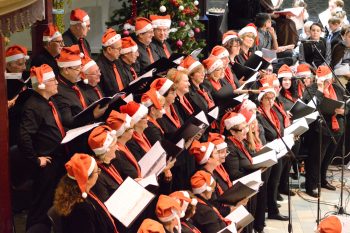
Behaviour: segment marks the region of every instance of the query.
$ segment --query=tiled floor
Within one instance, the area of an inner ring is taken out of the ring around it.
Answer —
[[[292,221],[293,233],[313,233],[316,226],[317,212],[317,198],[313,198],[304,193],[304,188],[301,192],[297,187],[297,181],[292,180],[293,189],[299,194],[291,198],[292,214]],[[340,203],[340,172],[338,167],[330,167],[330,171],[328,174],[333,185],[337,187],[337,191],[331,191],[324,189],[321,190],[321,203],[320,207],[321,211],[321,219],[337,210],[334,207]],[[265,233],[288,233],[288,222],[285,222],[273,220],[267,220],[266,224]],[[343,207],[350,213],[350,206],[349,202],[350,196],[350,171],[346,171],[344,177],[345,186],[344,190]],[[283,206],[280,209],[281,214],[287,215],[288,211],[288,207],[287,196],[282,195],[285,200],[279,203]],[[301,181],[302,183],[305,177],[301,177]]]

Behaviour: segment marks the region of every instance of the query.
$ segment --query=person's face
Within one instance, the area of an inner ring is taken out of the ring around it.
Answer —
[[[115,139],[109,147],[109,149],[105,154],[104,159],[103,157],[103,162],[107,164],[110,164],[111,160],[115,158],[115,151],[116,151],[118,147],[116,142],[118,141],[116,140]]]
[[[190,85],[188,76],[185,74],[177,74],[182,76],[180,77],[176,77],[179,78],[179,82],[176,85],[177,91],[183,94],[185,94],[189,92],[189,87]]]
[[[26,67],[26,62],[25,58],[22,58],[14,61],[8,62],[6,64],[6,69],[11,73],[23,73],[21,72],[25,71]]]
[[[224,163],[228,153],[227,152],[227,148],[223,148],[225,149],[217,150],[217,152],[219,156],[219,160],[221,164]]]
[[[197,84],[202,84],[204,80],[205,76],[205,73],[204,68],[200,67],[202,68],[199,69],[191,75],[191,78],[192,82],[196,83]]]
[[[134,129],[138,129],[142,131],[144,131],[148,126],[148,122],[147,115],[146,115],[140,119],[137,123],[135,123]]]
[[[221,66],[217,68],[210,74],[210,78],[211,76],[214,80],[218,80],[224,78],[225,73],[224,72],[224,68],[225,67]]]
[[[231,50],[229,51],[232,56],[237,56],[239,54],[241,46],[239,42],[235,41],[234,41],[231,47]]]
[[[57,94],[58,90],[57,92],[57,87],[58,83],[56,79],[54,77],[53,79],[47,80],[45,83],[45,92],[49,94],[49,96],[53,96],[53,95]]]
[[[112,59],[117,60],[119,58],[121,49],[122,49],[122,44],[121,40],[120,40],[116,42],[110,46],[108,46],[106,50],[108,54]]]
[[[291,78],[284,77],[282,80],[282,86],[285,90],[289,90],[291,86]]]
[[[308,77],[304,79],[304,83],[306,87],[310,87],[314,81],[314,78],[312,77]]]
[[[150,30],[144,33],[142,33],[138,35],[139,40],[143,42],[145,45],[149,45],[152,41],[153,35],[154,37],[154,33],[153,29]]]
[[[279,95],[280,91],[281,90],[279,80],[278,82],[274,82],[273,87],[275,91],[277,96]]]
[[[97,167],[97,166],[96,164],[92,173],[89,177],[86,184],[86,190],[87,192],[95,185],[99,175],[101,171],[101,169]]]
[[[271,28],[272,26],[272,21],[270,19],[266,21],[265,24],[266,28]]]
[[[155,28],[154,31],[154,38],[159,41],[164,42],[168,37],[169,32],[169,28],[162,26]]]
[[[130,128],[126,129],[123,135],[121,136],[125,138],[125,141],[129,141],[131,139],[134,132],[134,126],[133,124]]]
[[[271,108],[274,104],[275,99],[275,95],[274,94],[269,92],[270,93],[267,93],[262,97],[261,102],[263,107],[266,108]]]
[[[304,27],[304,31],[307,36],[310,36],[311,34],[310,26],[306,25]]]
[[[247,138],[247,135],[249,128],[248,124],[245,122],[241,124],[237,127],[237,128],[233,130],[234,134],[234,135],[237,139],[241,141]]]
[[[335,24],[331,23],[327,24],[329,25],[329,28],[331,32],[333,32],[340,27],[340,24],[336,23]]]
[[[345,44],[347,48],[350,48],[350,31],[347,33],[346,33],[343,39]]]
[[[99,67],[96,65],[95,65],[91,67],[86,71],[85,75],[87,78],[89,82],[88,81],[89,85],[90,85],[94,87],[100,82],[100,77],[101,75]]]
[[[215,149],[217,148],[214,148],[212,153],[209,158],[207,163],[212,164],[214,168],[215,167],[216,167],[221,164],[220,160],[220,156],[217,150]]]
[[[174,90],[169,90],[168,94],[165,98],[165,103],[168,105],[173,104],[175,100],[176,95],[176,91]]]
[[[80,66],[69,67],[65,68],[65,76],[63,76],[73,83],[75,83],[79,81],[80,81],[81,77],[80,78],[81,74],[81,69],[83,68],[79,65]]]
[[[315,25],[313,25],[310,30],[310,36],[312,40],[319,40],[321,35],[322,30],[321,29],[319,26]]]
[[[247,33],[243,36],[242,41],[242,45],[248,48],[249,48],[253,47],[255,39],[255,37],[253,33]]]
[[[229,62],[230,62],[229,57],[223,57],[225,58],[221,58],[221,59],[223,63],[223,67],[226,68],[228,66]]]
[[[86,21],[85,20],[86,25],[85,27],[80,24],[80,28],[79,29],[81,30],[79,30],[81,34],[81,38],[85,38],[86,37],[88,32],[90,31],[90,26],[91,28],[90,24],[90,20]]]
[[[123,55],[124,58],[127,63],[131,65],[135,63],[139,55],[139,52],[137,51],[135,52],[130,52]]]
[[[64,42],[62,36],[59,36],[48,43],[47,49],[50,53],[53,57],[58,56],[61,52],[61,51],[64,46]]]

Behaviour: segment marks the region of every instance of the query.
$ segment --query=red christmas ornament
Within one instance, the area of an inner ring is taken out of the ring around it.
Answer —
[[[183,27],[187,24],[183,21],[180,21],[179,24],[180,27]]]
[[[201,29],[200,31],[200,28],[195,28],[194,31],[196,33],[200,33]]]
[[[178,47],[182,47],[183,43],[181,40],[178,40],[176,43],[176,44]]]
[[[123,33],[124,36],[129,36],[129,34],[130,34],[128,30],[124,30]]]

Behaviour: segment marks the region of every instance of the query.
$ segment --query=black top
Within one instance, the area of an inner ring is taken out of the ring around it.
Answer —
[[[301,50],[299,59],[311,65],[315,64],[316,68],[324,63],[324,61],[318,52],[315,50],[314,45],[320,50],[321,54],[325,59],[326,57],[326,40],[323,38],[319,38],[321,39],[317,42],[313,43],[302,43],[300,46],[300,50]]]
[[[46,64],[50,66],[55,74],[56,78],[59,74],[59,68],[56,59],[60,56],[54,57],[45,49],[43,49],[43,52],[34,57],[31,61],[31,67],[35,66],[38,67],[44,64]]]
[[[153,145],[158,141],[162,140],[164,137],[164,136],[161,130],[154,124],[150,121],[148,121],[148,126],[144,131],[144,133],[148,139],[151,145]]]
[[[194,109],[194,112],[199,112],[202,110],[206,112],[208,112],[208,106],[207,102],[203,96],[197,91],[198,89],[191,83],[189,90],[189,93],[186,94],[186,96],[189,101]],[[206,92],[211,100],[212,99],[211,95],[208,90],[204,87],[202,87],[200,86],[202,91]]]
[[[84,53],[83,49],[80,44],[78,39],[74,36],[70,29],[68,29],[68,30],[64,32],[62,36],[64,41],[65,46],[68,47],[69,47],[76,44],[79,45],[80,50],[83,54]],[[88,52],[88,56],[91,57],[91,49],[88,41],[84,38],[83,37],[83,41],[84,45]]]
[[[151,43],[153,48],[154,48],[154,52],[158,55],[159,58],[168,58],[165,53],[163,45],[164,46],[165,43],[165,47],[166,46],[168,50],[170,55],[172,54],[172,51],[170,45],[167,41],[164,41],[164,43],[160,42],[162,41],[156,40],[154,37]]]
[[[139,144],[134,138],[133,138],[129,140],[126,144],[127,147],[134,156],[138,162],[146,153],[146,152]]]
[[[50,106],[48,100],[43,97],[38,93],[34,92],[24,105],[21,120],[19,123],[19,143],[18,143],[21,153],[24,158],[28,159],[35,164],[39,164],[37,158],[40,156],[51,156],[53,159],[64,156],[64,152],[61,146],[62,135],[57,125]]]
[[[79,88],[82,92],[87,105],[91,105],[94,102],[100,99],[100,98],[95,89],[96,88],[98,89],[102,96],[103,97],[104,97],[104,93],[103,92],[99,86],[98,84],[96,87],[94,87],[88,84],[86,84],[82,81],[81,81],[77,83],[77,84]]]
[[[116,156],[116,158],[111,161],[112,165],[117,169],[123,179],[125,179],[129,176],[133,179],[137,178],[138,176],[136,167],[127,159],[126,154],[122,151],[119,150],[115,152]]]
[[[160,59],[159,55],[155,52],[154,44],[153,46],[152,42],[149,46],[147,46],[141,42],[137,39],[135,39],[136,44],[137,42],[138,48],[139,56],[136,61],[135,68],[136,73],[139,75],[143,73],[145,68],[150,65],[152,64],[148,55],[147,51],[147,47],[148,47],[151,49],[152,57],[153,55],[154,62]]]

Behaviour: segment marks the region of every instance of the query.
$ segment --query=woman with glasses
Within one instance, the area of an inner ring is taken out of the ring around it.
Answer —
[[[235,61],[243,65],[248,59],[251,55],[253,53],[257,50],[255,45],[257,34],[257,30],[255,26],[256,25],[250,24],[240,30],[238,34],[242,42],[241,44],[240,53],[235,57]]]

